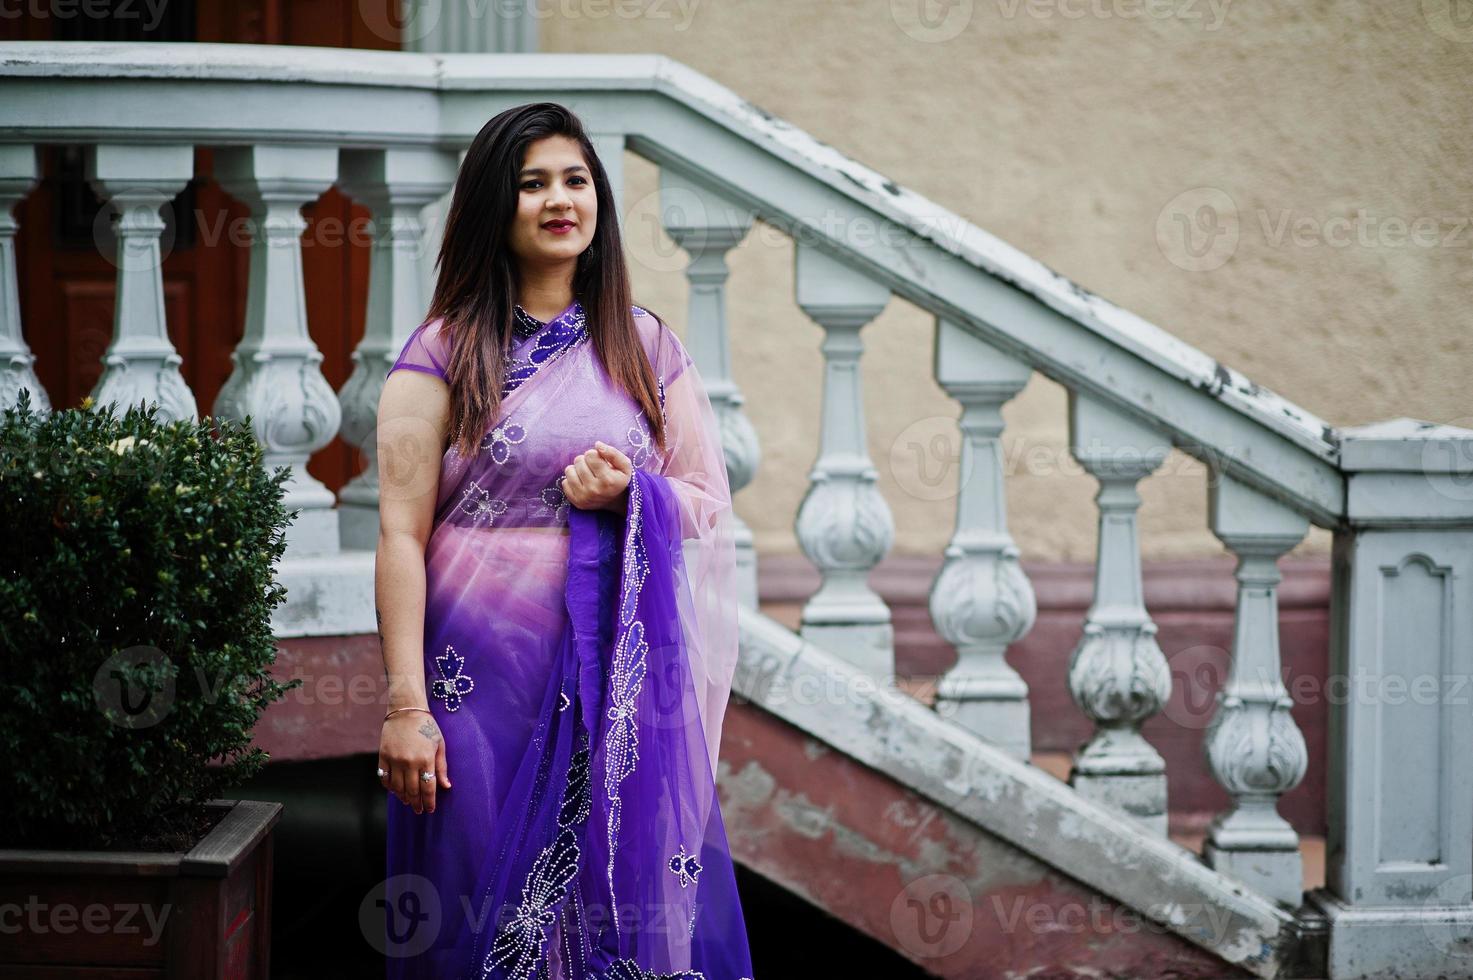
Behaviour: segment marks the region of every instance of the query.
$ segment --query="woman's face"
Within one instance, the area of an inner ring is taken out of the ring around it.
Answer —
[[[597,219],[596,194],[591,174],[577,142],[565,136],[550,136],[529,144],[523,166],[518,176],[518,204],[511,234],[511,249],[522,263],[537,266],[553,266],[573,262],[592,243]],[[554,231],[549,222],[563,225],[565,230]]]

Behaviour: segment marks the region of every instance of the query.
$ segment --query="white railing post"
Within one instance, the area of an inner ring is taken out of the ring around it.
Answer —
[[[379,150],[343,150],[340,156],[341,175],[338,184],[344,192],[371,211],[373,234],[368,300],[363,338],[352,355],[354,370],[338,394],[342,420],[340,430],[344,440],[358,449],[367,466],[340,491],[339,516],[342,547],[353,549],[373,549],[377,546],[379,492],[376,427],[378,403],[389,370],[412,331],[421,323],[427,307],[422,288],[424,263],[433,264],[434,250],[426,239],[420,212],[452,187],[456,174],[456,155],[449,151],[399,148]]]
[[[187,184],[193,173],[194,151],[191,145],[133,145],[104,143],[86,148],[86,173],[89,183],[116,213],[116,289],[113,339],[104,357],[104,370],[92,394],[98,408],[116,400],[118,414],[138,402],[157,402],[160,421],[196,418],[196,400],[178,369],[183,360],[169,339],[163,290],[161,236],[166,226],[160,212]],[[192,220],[192,216],[176,216],[178,221]]]
[[[752,225],[753,213],[668,168],[661,168],[661,222],[668,235],[690,255],[685,271],[690,287],[685,344],[702,377],[717,418],[732,497],[750,483],[758,467],[760,452],[756,431],[742,410],[744,399],[732,377],[726,286],[729,273],[725,254],[743,240]],[[752,530],[739,516],[733,515],[739,599],[753,609],[758,606],[756,558]]]
[[[624,184],[625,178],[624,155],[626,147],[626,135],[621,131],[590,131],[588,135],[609,182],[615,210],[619,217],[621,230],[627,236],[624,208]]]
[[[1082,636],[1070,659],[1068,679],[1072,700],[1096,723],[1093,738],[1075,754],[1069,783],[1083,795],[1125,813],[1162,837],[1168,832],[1165,760],[1141,735],[1141,724],[1164,705],[1170,693],[1171,675],[1155,637],[1156,627],[1145,609],[1136,513],[1141,501],[1135,485],[1159,467],[1171,448],[1163,435],[1072,389],[1069,394],[1071,454],[1098,482],[1098,548],[1093,602],[1087,613]]]
[[[825,363],[820,447],[808,488],[797,515],[795,531],[803,551],[823,575],[822,585],[801,610],[801,636],[859,666],[871,675],[885,680],[894,677],[893,627],[888,606],[867,584],[868,573],[889,550],[894,536],[893,517],[877,486],[878,475],[867,450],[860,370],[860,329],[881,313],[889,301],[890,290],[813,245],[799,242],[796,247],[796,284],[798,305],[826,331],[822,347]]]
[[[1214,777],[1233,797],[1233,808],[1213,819],[1203,850],[1204,862],[1293,909],[1303,903],[1302,868],[1298,834],[1276,810],[1278,798],[1301,782],[1309,763],[1305,741],[1290,713],[1293,704],[1281,676],[1277,595],[1279,557],[1302,540],[1308,531],[1308,519],[1221,472],[1214,472],[1209,491],[1209,518],[1213,532],[1237,557],[1237,599],[1230,675],[1217,697],[1218,706],[1205,737],[1205,754]]]
[[[292,474],[284,486],[284,506],[301,510],[288,533],[288,557],[339,551],[338,517],[332,493],[305,470],[310,455],[330,442],[339,430],[340,408],[335,393],[321,373],[322,354],[309,335],[305,304],[300,236],[307,225],[299,210],[327,190],[337,177],[337,151],[335,147],[261,144],[216,150],[216,178],[227,191],[250,207],[253,223],[244,335],[232,355],[233,371],[216,399],[214,415],[241,420],[251,414],[254,434],[265,450],[265,467],[290,466]]]
[[[1008,646],[1027,634],[1036,618],[1036,601],[1032,587],[1019,562],[1019,552],[1008,532],[1001,406],[1023,389],[1032,373],[1029,367],[989,345],[953,322],[937,317],[934,374],[947,393],[961,404],[962,443],[955,531],[945,551],[945,560],[930,589],[930,614],[938,632],[958,650],[958,661],[937,686],[937,704],[952,720],[1026,760],[1031,752],[1028,686],[1003,657]]]
[[[1348,478],[1346,521],[1333,540],[1331,613],[1326,866],[1326,888],[1310,893],[1330,921],[1328,975],[1339,978],[1473,975],[1473,768],[1468,761],[1473,729],[1473,430],[1402,418],[1341,430],[1341,465]]]
[[[0,411],[17,406],[22,391],[29,391],[32,411],[42,412],[51,410],[49,399],[34,371],[35,357],[24,340],[19,297],[19,275],[15,242],[19,225],[12,212],[34,187],[41,173],[37,147],[32,144],[0,144]]]

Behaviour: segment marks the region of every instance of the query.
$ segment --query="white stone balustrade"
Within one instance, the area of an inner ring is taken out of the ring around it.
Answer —
[[[46,408],[27,339],[50,324],[21,324],[17,235],[15,209],[41,178],[36,146],[85,144],[89,179],[117,214],[117,316],[99,395],[157,402],[166,416],[195,414],[168,336],[162,296],[162,209],[192,175],[193,147],[216,146],[216,178],[251,209],[254,223],[244,337],[212,414],[252,419],[270,465],[290,465],[287,506],[300,510],[281,571],[289,602],[275,613],[278,636],[371,633],[376,502],[371,426],[384,372],[423,313],[432,243],[418,213],[451,184],[461,151],[498,106],[544,99],[568,101],[583,115],[620,198],[626,149],[661,167],[661,194],[700,205],[662,220],[689,257],[688,346],[712,389],[734,492],[750,482],[760,454],[731,372],[726,257],[757,220],[795,237],[797,303],[825,332],[821,442],[794,530],[823,583],[802,610],[801,638],[878,679],[894,676],[892,617],[866,577],[891,547],[895,527],[866,446],[858,334],[897,296],[937,317],[937,383],[960,404],[964,473],[953,534],[929,601],[934,624],[960,655],[939,691],[949,717],[1018,758],[1028,755],[1028,691],[1003,656],[1031,628],[1036,605],[1007,528],[999,411],[1036,369],[1070,390],[1071,453],[1100,483],[1095,595],[1066,682],[1096,731],[1076,757],[1067,790],[1028,789],[1101,825],[1124,813],[1136,838],[1165,834],[1166,771],[1140,729],[1170,695],[1170,679],[1142,593],[1137,488],[1174,446],[1214,466],[1210,527],[1238,559],[1238,605],[1231,671],[1207,737],[1206,764],[1234,801],[1212,826],[1203,859],[1189,874],[1282,916],[1298,901],[1298,838],[1276,807],[1303,775],[1306,755],[1279,676],[1276,561],[1314,524],[1334,531],[1331,672],[1349,682],[1351,697],[1330,704],[1328,885],[1310,895],[1329,923],[1332,977],[1457,974],[1473,927],[1473,771],[1459,763],[1473,736],[1464,690],[1473,657],[1473,431],[1403,419],[1339,430],[1141,319],[1077,287],[1001,241],[671,60],[641,56],[481,57],[233,45],[95,44],[83,60],[66,43],[1,42],[0,56],[0,407],[27,391]],[[300,209],[336,182],[375,215],[368,318],[351,380],[337,394],[326,384],[304,311]],[[370,464],[337,501],[304,467],[340,431]],[[744,537],[743,642],[778,627],[755,611],[755,556]],[[926,713],[954,753],[970,736]],[[1397,696],[1422,678],[1435,679],[1435,697]],[[812,720],[830,708],[789,702],[781,709]]]
[[[685,345],[702,378],[719,425],[730,491],[733,497],[754,478],[760,461],[760,447],[755,430],[742,409],[744,399],[732,376],[731,351],[727,313],[727,252],[741,242],[753,224],[751,212],[672,170],[661,169],[661,221],[666,233],[690,256],[685,272],[690,287]],[[739,597],[750,608],[757,608],[757,562],[752,531],[739,515],[733,515]]]
[[[339,492],[340,540],[345,549],[373,549],[377,547],[379,488],[377,449],[377,408],[387,375],[410,334],[422,323],[429,298],[424,295],[425,265],[433,265],[434,257],[421,220],[421,210],[447,192],[454,183],[457,167],[455,153],[431,149],[397,148],[378,150],[343,150],[340,157],[339,188],[371,212],[373,235],[365,334],[352,355],[354,370],[338,394],[343,439],[360,451],[366,467]]]
[[[819,454],[810,475],[810,486],[799,508],[795,529],[802,550],[823,575],[821,587],[806,603],[801,614],[801,636],[848,659],[876,678],[894,678],[893,631],[889,608],[867,582],[869,572],[888,551],[895,535],[892,514],[877,486],[878,474],[868,454],[860,374],[861,328],[875,318],[889,302],[889,291],[853,268],[800,241],[796,251],[796,281],[798,306],[826,331],[822,349],[825,363]]]
[[[1068,685],[1073,700],[1095,724],[1094,737],[1075,754],[1069,782],[1081,794],[1132,817],[1163,837],[1167,830],[1165,761],[1140,733],[1141,724],[1164,705],[1171,689],[1170,672],[1155,637],[1156,627],[1145,608],[1136,513],[1141,501],[1135,485],[1158,468],[1171,448],[1159,432],[1138,423],[1095,400],[1071,391],[1069,399],[1070,453],[1097,480],[1098,538],[1094,599],[1086,615],[1083,634],[1069,661]]]
[[[323,356],[308,333],[300,237],[307,224],[299,210],[325,192],[337,179],[338,155],[335,147],[259,144],[221,149],[215,157],[216,178],[227,191],[250,207],[253,225],[244,336],[232,355],[233,371],[215,401],[214,415],[243,422],[249,414],[256,439],[263,445],[267,470],[286,464],[292,472],[283,489],[287,509],[301,509],[288,534],[288,555],[330,554],[339,550],[339,522],[333,494],[305,469],[311,455],[329,443],[338,431],[341,414],[337,396],[320,371]]]
[[[169,339],[163,293],[161,236],[166,226],[160,211],[185,187],[193,174],[194,150],[192,145],[140,145],[105,143],[87,147],[86,175],[96,192],[116,211],[115,238],[116,295],[113,339],[103,359],[104,371],[91,395],[99,408],[116,401],[118,414],[138,402],[156,402],[158,420],[193,419],[197,414],[195,399],[179,371],[182,360]]]
[[[19,227],[13,211],[35,185],[40,175],[37,147],[29,144],[0,144],[0,411],[17,406],[22,391],[29,392],[29,402],[33,410],[50,411],[50,401],[34,372],[35,357],[23,337],[15,239]]]
[[[1293,909],[1301,905],[1303,872],[1298,835],[1276,809],[1278,798],[1301,781],[1309,764],[1305,741],[1290,713],[1292,702],[1282,679],[1277,606],[1278,558],[1304,538],[1308,531],[1307,519],[1224,474],[1215,474],[1209,489],[1209,519],[1213,531],[1236,556],[1238,589],[1231,667],[1206,736],[1205,749],[1212,773],[1233,798],[1233,808],[1212,821],[1203,853],[1206,862]]]
[[[945,561],[931,588],[929,607],[937,631],[958,650],[958,661],[937,686],[937,710],[1024,760],[1031,754],[1030,715],[1027,684],[1003,658],[1007,648],[1027,634],[1037,617],[1034,591],[1019,562],[1019,552],[1007,529],[1001,406],[1024,388],[1033,371],[949,320],[937,318],[934,373],[939,383],[962,407],[960,422],[962,441],[955,530],[945,552]]]

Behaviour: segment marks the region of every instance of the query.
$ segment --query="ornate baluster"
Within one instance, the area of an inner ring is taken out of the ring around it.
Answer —
[[[724,255],[744,238],[751,226],[752,213],[666,167],[661,171],[661,219],[667,234],[691,256],[686,268],[690,292],[686,346],[703,378],[719,424],[730,488],[733,496],[750,482],[757,469],[760,452],[756,432],[741,409],[744,399],[732,378],[726,303],[726,282],[729,272]],[[752,530],[740,517],[733,516],[740,600],[755,609],[757,605],[757,569]]]
[[[104,371],[91,395],[99,408],[116,401],[118,414],[138,402],[157,402],[159,420],[192,419],[198,414],[195,400],[178,369],[182,359],[168,337],[163,290],[161,236],[166,226],[160,211],[186,186],[193,173],[193,147],[188,145],[138,145],[102,144],[86,148],[87,180],[116,212],[116,293],[113,340],[104,357]]]
[[[1072,698],[1096,724],[1095,735],[1075,756],[1069,781],[1081,794],[1126,813],[1164,837],[1167,830],[1165,761],[1140,733],[1142,723],[1161,708],[1170,694],[1170,672],[1155,638],[1156,628],[1144,606],[1136,514],[1140,501],[1135,485],[1161,465],[1170,447],[1164,436],[1089,398],[1070,391],[1069,404],[1072,455],[1101,484],[1095,498],[1099,510],[1098,545],[1094,598],[1087,615],[1083,635],[1071,657],[1068,680]]]
[[[373,549],[377,543],[379,494],[376,427],[378,403],[387,373],[409,335],[423,320],[426,309],[421,264],[432,264],[434,252],[426,247],[420,212],[452,186],[456,175],[456,155],[452,152],[415,149],[342,150],[340,188],[372,213],[374,233],[370,271],[370,283],[364,337],[352,355],[354,371],[337,396],[341,409],[343,439],[359,448],[368,466],[340,491],[341,540],[344,548]]]
[[[242,420],[250,413],[255,436],[263,444],[267,469],[288,464],[293,473],[284,486],[286,508],[301,510],[288,535],[288,556],[337,552],[340,530],[332,493],[305,470],[309,457],[333,439],[341,419],[336,395],[320,371],[322,355],[309,336],[305,307],[300,236],[307,225],[299,210],[331,186],[337,175],[337,152],[334,147],[266,145],[217,149],[215,175],[224,188],[250,207],[254,224],[244,336],[232,355],[233,371],[215,402],[214,415]]]
[[[35,358],[23,337],[19,297],[18,270],[15,242],[18,224],[11,211],[30,193],[41,173],[36,147],[31,144],[0,144],[0,373],[0,411],[18,405],[21,391],[29,391],[32,411],[50,411],[49,399],[34,372]]]
[[[822,585],[801,611],[801,636],[845,658],[879,678],[893,678],[893,627],[887,605],[867,584],[868,573],[891,547],[894,531],[892,515],[876,484],[879,477],[867,450],[859,364],[862,347],[858,331],[882,311],[890,298],[888,289],[813,246],[799,242],[796,252],[797,299],[801,308],[826,331],[822,346],[825,362],[820,450],[794,527],[802,549],[823,575]]]
[[[1031,752],[1028,686],[1003,658],[1007,647],[1028,633],[1037,615],[1034,592],[1018,561],[1019,553],[1007,530],[1007,510],[1001,437],[1003,426],[1000,407],[1025,387],[1032,369],[981,340],[953,322],[937,318],[934,373],[941,386],[962,405],[960,424],[963,438],[955,530],[930,592],[930,612],[937,631],[958,650],[958,661],[937,687],[937,707],[958,723],[1026,760]]]
[[[1203,853],[1204,862],[1295,909],[1302,901],[1302,865],[1297,834],[1276,809],[1278,798],[1301,781],[1308,765],[1306,742],[1290,714],[1292,702],[1281,678],[1276,587],[1281,578],[1276,560],[1306,536],[1308,519],[1226,475],[1217,472],[1208,493],[1212,532],[1237,556],[1237,600],[1231,669],[1203,744],[1213,776],[1233,796],[1233,808],[1213,819]]]

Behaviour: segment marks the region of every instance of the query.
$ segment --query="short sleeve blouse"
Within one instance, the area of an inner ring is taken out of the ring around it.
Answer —
[[[448,344],[443,334],[443,317],[422,324],[411,333],[394,365],[390,369],[389,374],[401,368],[431,374],[444,380],[446,377],[449,357]]]

